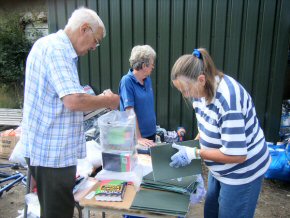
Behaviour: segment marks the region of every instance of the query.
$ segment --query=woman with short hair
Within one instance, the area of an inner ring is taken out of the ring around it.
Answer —
[[[136,128],[137,132],[137,136],[138,144],[149,147],[155,145],[156,127],[156,117],[154,109],[154,96],[153,92],[152,83],[150,76],[154,68],[154,64],[156,56],[154,49],[148,45],[137,45],[132,49],[130,58],[129,60],[130,64],[130,68],[127,74],[123,76],[120,82],[119,88],[120,102],[120,111],[129,110],[134,110],[136,114],[137,122]]]

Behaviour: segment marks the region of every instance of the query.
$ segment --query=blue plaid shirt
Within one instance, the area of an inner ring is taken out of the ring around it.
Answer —
[[[84,132],[83,129],[83,112],[74,112],[67,109],[64,105],[61,98],[69,94],[84,93],[83,89],[80,84],[77,69],[77,63],[78,57],[69,39],[62,29],[56,33],[51,34],[36,41],[27,59],[25,82],[25,90],[21,140],[25,148],[25,157],[29,157],[31,166],[40,166],[57,168],[71,166],[77,164],[77,158],[84,158],[86,153]]]

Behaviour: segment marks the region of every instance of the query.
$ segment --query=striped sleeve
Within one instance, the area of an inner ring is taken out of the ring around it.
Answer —
[[[225,113],[220,119],[220,126],[222,147],[220,149],[221,152],[227,155],[247,155],[247,148],[245,130],[245,125],[244,118],[242,113],[243,112],[230,110]]]

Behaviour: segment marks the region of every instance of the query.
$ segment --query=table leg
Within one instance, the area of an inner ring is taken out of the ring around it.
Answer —
[[[31,173],[28,167],[27,172],[27,174],[26,179],[27,177],[26,184],[26,194],[30,193],[31,191]],[[25,200],[23,201],[25,201],[24,214],[24,218],[27,218],[27,212],[28,206]]]
[[[89,218],[90,216],[90,212],[89,208],[85,207],[84,206],[83,212],[84,218]]]

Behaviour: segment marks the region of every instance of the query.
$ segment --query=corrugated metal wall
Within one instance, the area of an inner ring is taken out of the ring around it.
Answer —
[[[196,134],[195,121],[193,111],[190,105],[186,105],[180,94],[172,87],[170,79],[170,70],[175,61],[180,55],[191,52],[196,47],[206,47],[212,55],[218,68],[237,79],[251,94],[255,102],[258,115],[268,141],[274,141],[278,139],[283,91],[283,81],[285,77],[289,37],[289,22],[290,1],[284,0],[146,0],[48,0],[49,14],[49,31],[53,32],[64,27],[72,11],[79,6],[86,6],[98,12],[107,29],[107,36],[97,50],[84,57],[80,58],[79,71],[82,84],[90,84],[96,92],[109,88],[116,92],[122,75],[127,73],[129,65],[128,60],[132,46],[139,44],[149,44],[157,51],[157,60],[156,67],[152,75],[154,89],[156,100],[156,111],[158,124],[167,129],[172,130],[181,125],[187,129],[190,136]]]

